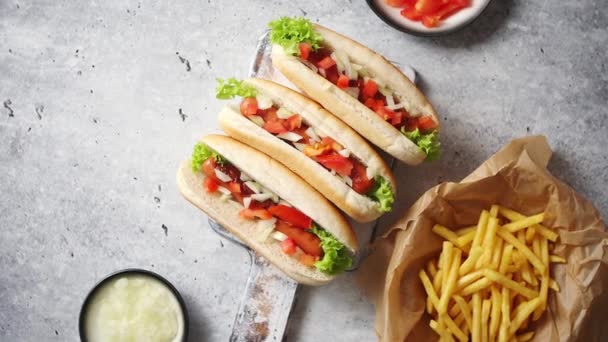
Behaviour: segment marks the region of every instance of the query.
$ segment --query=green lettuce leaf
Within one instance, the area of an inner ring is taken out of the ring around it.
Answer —
[[[226,80],[218,78],[218,85],[216,89],[216,98],[221,99],[231,99],[236,96],[245,97],[255,97],[257,92],[255,88],[251,86],[245,84],[241,81],[234,78],[230,78]]]
[[[392,189],[390,184],[384,177],[380,176],[375,176],[375,184],[373,188],[368,192],[367,196],[380,203],[380,212],[389,212],[392,210],[392,206],[395,200],[395,196]]]
[[[352,258],[346,246],[335,238],[332,234],[321,228],[313,224],[312,233],[318,236],[321,240],[321,246],[324,252],[323,258],[315,263],[315,267],[320,271],[327,274],[332,275],[338,274],[352,266]]]
[[[215,158],[216,162],[221,165],[225,164],[225,159],[223,157],[203,143],[197,143],[194,147],[191,160],[192,167],[192,171],[195,173],[200,171],[203,163],[208,159],[212,157]]]
[[[281,17],[281,18],[273,21],[268,24],[271,29],[271,42],[280,46],[290,55],[299,55],[299,44],[303,42],[309,43],[314,51],[318,49],[322,46],[320,44],[323,40],[322,36],[314,30],[312,23],[307,19],[299,17]]]
[[[431,161],[438,159],[440,152],[440,144],[439,140],[438,131],[434,131],[430,133],[421,133],[417,127],[414,131],[409,132],[405,131],[402,127],[401,131],[404,135],[412,141],[427,155],[426,160]]]

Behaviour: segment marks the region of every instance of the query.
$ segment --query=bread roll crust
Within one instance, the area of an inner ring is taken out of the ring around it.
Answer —
[[[300,89],[317,101],[367,139],[394,157],[412,166],[421,163],[426,157],[425,153],[393,126],[381,118],[369,108],[300,62],[298,58],[286,54],[282,48],[275,44],[272,49],[271,57],[274,65],[279,70],[293,83]],[[413,115],[420,114],[431,115],[439,127],[439,122],[436,111],[416,86],[397,68],[376,52],[353,40],[317,24],[314,29],[323,36],[325,45],[332,49],[341,51],[353,61],[363,66],[392,89],[399,100],[408,104],[406,109]]]

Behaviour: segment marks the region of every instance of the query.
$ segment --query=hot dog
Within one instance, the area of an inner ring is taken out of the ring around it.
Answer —
[[[335,276],[351,266],[352,256],[357,250],[357,239],[350,225],[337,209],[299,177],[281,164],[262,153],[229,137],[218,135],[208,135],[196,144],[191,159],[182,163],[177,174],[178,187],[185,198],[246,243],[297,282],[312,285],[322,285],[332,280]]]
[[[227,106],[219,113],[219,124],[225,132],[236,139],[252,146],[278,160],[300,176],[351,217],[360,222],[368,222],[391,210],[396,192],[395,181],[391,171],[384,161],[372,147],[354,131],[315,102],[296,92],[273,82],[259,79],[249,79],[241,82],[234,80],[221,81],[217,93],[219,98],[230,98],[240,94],[243,97],[239,106]]]
[[[439,156],[439,122],[436,111],[419,89],[397,68],[380,55],[367,47],[320,25],[314,24],[305,19],[284,17],[270,23],[271,33],[273,66],[280,70],[292,83],[371,142],[399,160],[411,165],[416,165],[425,160],[433,160]]]

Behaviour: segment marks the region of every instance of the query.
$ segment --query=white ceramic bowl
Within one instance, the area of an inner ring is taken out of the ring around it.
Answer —
[[[387,5],[384,0],[367,0],[368,5],[374,12],[374,13],[389,25],[400,31],[421,36],[436,36],[453,32],[469,24],[481,14],[491,0],[472,0],[470,7],[461,10],[444,20],[442,20],[438,26],[434,28],[427,28],[420,21],[416,22],[406,18],[400,14],[401,9]]]

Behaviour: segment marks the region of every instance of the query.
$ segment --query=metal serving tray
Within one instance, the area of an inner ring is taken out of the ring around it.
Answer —
[[[210,226],[216,233],[248,250],[251,260],[251,267],[248,279],[246,283],[243,298],[239,306],[230,338],[230,342],[275,341],[282,341],[286,339],[290,313],[295,301],[299,285],[273,266],[264,258],[249,248],[220,225],[213,220],[209,220]],[[268,79],[296,90],[299,90],[273,67],[270,59],[271,47],[268,30],[259,40],[249,71],[248,76]],[[362,224],[350,220],[359,240],[361,252],[357,255],[353,267],[350,271],[356,270],[361,260],[368,254],[365,248],[375,235],[378,221]],[[405,75],[415,82],[416,74],[412,68],[400,66]],[[391,158],[390,163],[392,169],[394,162]]]

